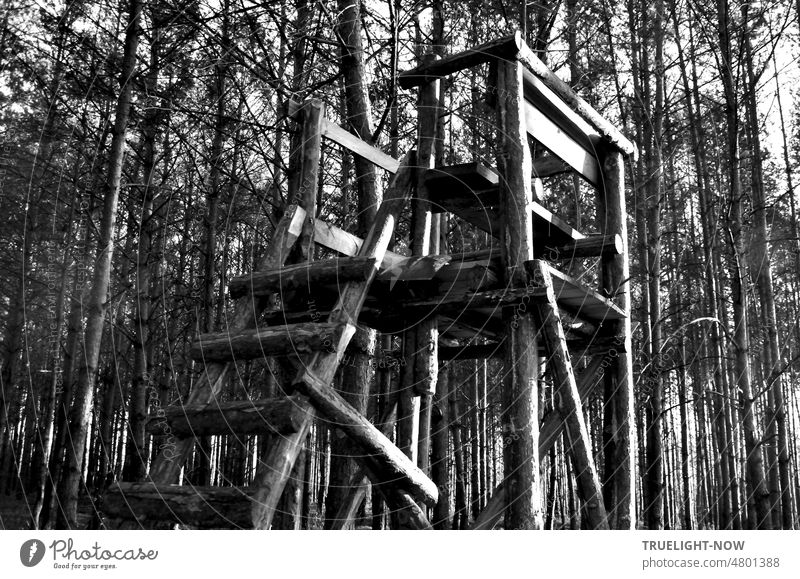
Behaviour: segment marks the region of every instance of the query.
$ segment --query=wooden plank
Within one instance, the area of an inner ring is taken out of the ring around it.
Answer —
[[[167,522],[187,525],[205,529],[230,529],[253,528],[250,513],[255,489],[236,487],[207,487],[168,485],[159,485],[149,483],[118,483],[109,488],[104,497],[102,507],[103,513],[107,516],[121,519],[134,520],[141,526],[152,527],[154,522]]]
[[[532,173],[534,177],[543,178],[551,177],[561,174],[572,172],[572,168],[559,158],[553,155],[546,155],[532,160]]]
[[[482,164],[472,163],[436,169],[435,177],[431,177],[436,186],[431,188],[431,200],[442,209],[450,212],[490,234],[499,236],[501,220],[498,208],[500,201],[499,191],[495,184],[499,182],[499,176],[494,170]],[[585,237],[539,203],[533,200],[530,204],[533,216],[533,231],[535,248],[557,247],[572,243]],[[470,188],[466,183],[473,183],[474,187]]]
[[[299,235],[306,217],[306,212],[296,205],[289,205],[276,228],[275,235],[265,256],[259,264],[259,270],[269,270],[282,266]],[[159,453],[150,470],[150,478],[154,483],[167,484],[176,481],[184,462],[194,446],[194,438],[189,438],[176,441],[170,440],[160,448]],[[208,364],[186,401],[187,405],[202,405],[208,403],[218,395],[222,387],[228,367],[227,363]],[[255,304],[249,299],[241,299],[236,302],[234,313],[229,317],[228,328],[232,332],[248,329],[255,325],[256,315],[268,304],[265,298]]]
[[[216,362],[255,359],[272,356],[303,355],[320,351],[331,351],[338,343],[342,334],[348,331],[345,324],[329,323],[300,323],[252,330],[245,330],[235,334],[224,332],[203,334],[192,344],[189,354],[193,359]]]
[[[563,220],[538,203],[534,201],[530,204],[533,217],[533,232],[535,244],[540,247],[551,246],[563,246],[584,238],[584,235],[571,227]]]
[[[557,269],[547,266],[548,271],[552,279],[555,295],[559,306],[580,317],[595,324],[623,320],[627,317],[624,310],[622,309],[610,299],[587,287]],[[534,263],[530,262],[525,266],[532,276],[536,276]]]
[[[297,432],[304,415],[293,397],[276,398],[213,403],[203,406],[171,406],[160,409],[158,413],[149,416],[146,427],[149,432],[158,434],[167,433],[180,437],[234,434],[241,435],[273,433],[283,435]]]
[[[488,62],[496,58],[513,58],[519,51],[518,44],[520,40],[515,34],[496,40],[488,42],[454,55],[447,56],[439,60],[424,64],[410,70],[399,73],[398,80],[401,87],[407,89],[422,85],[447,75]]]
[[[555,406],[564,421],[570,444],[570,452],[575,468],[576,477],[590,528],[595,529],[608,529],[608,518],[603,501],[602,490],[594,460],[593,452],[577,386],[570,356],[558,309],[550,267],[541,260],[534,260],[532,265],[533,283],[546,291],[546,299],[537,302],[534,311],[545,342],[548,355],[547,365],[553,376],[553,381],[556,392]]]
[[[361,238],[347,232],[336,226],[319,219],[314,221],[314,241],[320,245],[343,255],[352,257],[359,255],[360,250],[364,242]],[[395,267],[399,267],[404,264],[407,257],[387,250],[382,259],[380,266],[382,270],[390,270]]]
[[[590,151],[597,153],[603,148],[603,138],[593,127],[571,109],[549,88],[529,70],[525,70],[523,74],[523,88],[526,100],[531,103],[583,147]]]
[[[426,186],[432,189],[440,187],[457,187],[473,191],[478,190],[495,189],[499,184],[499,177],[496,172],[481,162],[473,162],[440,167],[426,170],[423,176]]]
[[[363,279],[374,266],[374,260],[366,258],[351,258],[345,259],[336,258],[332,259],[300,263],[272,271],[260,272],[233,278],[229,283],[229,292],[232,298],[237,298],[247,294],[255,296],[265,296],[278,292],[285,292],[300,289],[308,289],[314,286],[329,284],[336,285],[352,280]]]
[[[324,118],[322,124],[322,135],[363,158],[393,174],[397,172],[401,162],[387,154],[336,124]]]
[[[387,250],[381,263],[377,276],[378,280],[398,281],[429,280],[433,278],[439,270],[451,261],[451,257],[447,255],[417,256],[408,257]],[[322,220],[315,220],[315,242],[322,246],[347,256],[357,256],[363,244],[362,239]]]
[[[596,187],[601,187],[600,177],[601,173],[596,151],[592,148],[588,148],[579,143],[534,105],[526,101],[524,105],[527,132],[551,152],[570,166],[591,184]]]

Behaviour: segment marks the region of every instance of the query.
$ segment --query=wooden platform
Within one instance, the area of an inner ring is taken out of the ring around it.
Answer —
[[[450,212],[487,233],[499,238],[501,218],[499,207],[499,176],[494,170],[480,163],[469,163],[427,170],[424,179],[434,212]],[[570,226],[562,219],[555,215],[538,202],[533,202],[531,208],[533,215],[534,243],[542,250],[548,247],[561,247],[586,237]]]

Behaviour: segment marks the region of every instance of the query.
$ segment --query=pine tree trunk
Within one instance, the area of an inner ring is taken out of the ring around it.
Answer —
[[[121,87],[117,102],[113,136],[99,237],[98,248],[86,322],[83,363],[80,368],[75,391],[75,399],[70,418],[70,443],[67,448],[67,470],[61,482],[60,495],[62,506],[59,516],[59,528],[75,528],[77,524],[77,511],[85,445],[89,429],[98,361],[108,303],[107,294],[109,288],[117,209],[125,148],[125,140],[130,109],[133,78],[135,72],[141,10],[141,0],[130,0],[130,17],[125,36],[125,43],[120,80]]]
[[[767,335],[764,353],[765,368],[764,377],[771,394],[768,421],[769,426],[766,436],[777,448],[777,462],[770,465],[771,477],[777,481],[777,496],[771,496],[773,516],[773,525],[777,528],[794,529],[794,510],[792,498],[786,413],[782,387],[781,351],[778,336],[776,308],[767,222],[767,205],[764,186],[759,122],[756,95],[758,83],[754,70],[751,36],[746,24],[741,31],[744,35],[745,63],[749,87],[746,93],[745,106],[750,129],[751,184],[754,226],[752,249],[751,274],[757,287],[760,300],[762,323]],[[747,22],[748,5],[743,5],[743,21]]]

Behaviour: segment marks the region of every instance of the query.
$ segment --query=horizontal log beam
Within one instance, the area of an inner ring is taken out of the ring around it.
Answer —
[[[232,298],[237,298],[249,294],[256,296],[263,296],[278,292],[286,292],[304,288],[309,289],[318,285],[336,285],[348,281],[365,279],[370,270],[374,268],[375,260],[370,258],[353,257],[346,259],[338,258],[300,263],[275,270],[264,272],[257,272],[249,275],[234,277],[229,284],[229,293]]]
[[[623,242],[621,236],[617,235],[590,235],[582,238],[573,240],[566,244],[559,247],[549,248],[545,248],[539,252],[534,252],[536,258],[541,258],[553,261],[560,261],[580,258],[603,257],[609,257],[622,254],[623,250]]]
[[[143,526],[152,527],[152,522],[168,522],[182,524],[205,529],[227,529],[252,528],[251,511],[255,489],[238,487],[205,487],[170,485],[157,485],[153,483],[119,483],[109,488],[103,500],[102,511],[108,517],[134,521]]]
[[[343,325],[334,323],[299,323],[252,330],[245,330],[233,335],[226,332],[201,334],[190,350],[190,355],[194,360],[215,361],[228,361],[254,359],[271,356],[301,355],[329,349],[338,342],[338,337]]]
[[[638,153],[637,148],[611,123],[572,90],[572,88],[554,74],[533,52],[525,43],[521,33],[517,32],[512,35],[486,43],[478,47],[414,68],[399,75],[399,85],[405,89],[411,88],[474,66],[496,59],[517,59],[555,95],[579,117],[599,133],[602,139],[626,155],[636,157]]]
[[[272,433],[282,435],[298,432],[305,413],[293,398],[289,397],[214,403],[204,406],[170,406],[149,417],[146,427],[148,431],[154,434],[169,434],[180,437],[234,434],[241,435]]]
[[[422,85],[450,74],[488,62],[496,58],[513,58],[519,51],[517,36],[513,35],[485,43],[479,46],[454,55],[450,55],[398,74],[398,80],[401,87],[407,89]]]

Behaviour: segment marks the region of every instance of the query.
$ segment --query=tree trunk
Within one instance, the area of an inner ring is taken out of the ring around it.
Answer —
[[[764,374],[765,387],[770,389],[771,396],[766,437],[771,446],[777,446],[777,464],[770,464],[770,470],[775,472],[777,496],[771,496],[771,510],[779,516],[773,515],[773,525],[778,528],[794,529],[794,510],[792,498],[786,413],[782,385],[781,351],[778,336],[776,308],[767,222],[767,205],[763,175],[761,143],[756,93],[758,88],[758,79],[754,71],[751,35],[746,24],[743,27],[745,57],[744,61],[749,85],[745,98],[746,117],[749,122],[752,202],[754,229],[751,248],[752,254],[750,269],[759,293],[762,322],[767,334],[764,359],[766,366]],[[745,4],[742,8],[743,13],[742,20],[747,23],[749,5]]]
[[[86,321],[83,362],[80,368],[75,393],[75,399],[70,421],[70,443],[67,448],[67,469],[61,484],[60,493],[62,508],[59,517],[59,527],[75,528],[77,524],[77,510],[84,452],[89,427],[99,355],[106,313],[108,308],[107,295],[110,279],[117,210],[128,121],[131,105],[131,95],[136,63],[141,7],[141,0],[131,0],[129,25],[126,30],[120,82],[121,87],[116,106],[116,115],[108,171],[96,261]]]
[[[370,102],[367,93],[364,50],[362,46],[361,15],[360,3],[338,0],[339,18],[336,29],[345,44],[341,48],[340,69],[344,79],[347,125],[364,141],[371,142],[373,133]],[[360,414],[366,415],[370,385],[374,373],[369,362],[375,351],[376,338],[374,330],[358,329],[347,351],[351,363],[344,364],[341,370],[343,396]],[[339,432],[334,432],[331,447],[331,465],[329,491],[326,506],[326,528],[330,528],[339,506],[348,493],[347,483],[357,472],[358,466],[350,456],[352,447],[349,441]],[[374,164],[359,156],[354,156],[353,161],[358,199],[357,214],[357,235],[364,238],[373,222],[381,197]]]

